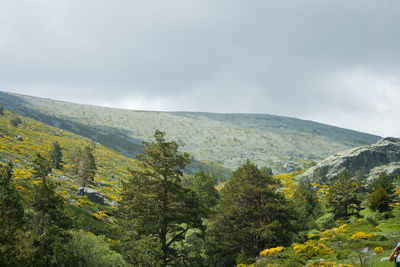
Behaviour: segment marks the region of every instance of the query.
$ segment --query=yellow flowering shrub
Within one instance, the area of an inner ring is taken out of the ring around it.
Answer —
[[[329,255],[334,253],[334,251],[323,243],[317,242],[312,241],[314,240],[309,240],[303,244],[294,244],[292,245],[294,250],[296,254],[303,254],[309,256],[309,257],[323,255]]]
[[[314,262],[316,263],[311,263],[306,266],[308,267],[337,267],[337,264],[333,262]]]
[[[264,257],[269,256],[273,254],[279,253],[283,251],[285,248],[283,246],[279,246],[274,248],[264,249],[264,250],[260,252],[260,256]]]
[[[367,239],[371,237],[371,236],[375,236],[377,234],[372,233],[366,234],[368,233],[360,232],[355,232],[351,237],[351,239]]]
[[[288,199],[292,199],[297,186],[296,185],[295,178],[292,174],[288,173],[283,173],[285,174],[280,174],[275,176],[274,178],[279,181],[282,185],[282,189],[281,191],[285,196]]]
[[[383,252],[383,248],[381,247],[375,247],[374,250],[376,253],[382,253]]]

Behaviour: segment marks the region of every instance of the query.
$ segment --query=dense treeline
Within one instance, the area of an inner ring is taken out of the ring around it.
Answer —
[[[33,174],[38,181],[32,193],[21,195],[13,181],[13,166],[12,162],[0,165],[0,266],[165,266],[233,266],[237,264],[253,264],[258,256],[273,254],[294,243],[308,242],[310,231],[318,232],[334,227],[337,221],[352,218],[361,218],[360,212],[366,207],[361,204],[366,202],[369,209],[381,213],[386,219],[393,215],[391,202],[394,192],[393,182],[398,178],[382,173],[374,183],[367,185],[361,174],[354,176],[344,171],[332,185],[314,184],[306,180],[298,181],[292,192],[285,192],[280,180],[273,176],[270,169],[260,168],[248,161],[237,168],[219,192],[214,185],[215,178],[203,172],[199,172],[183,182],[184,170],[190,159],[188,154],[179,152],[177,142],[167,140],[164,132],[156,131],[153,143],[145,143],[143,153],[137,156],[136,165],[132,166],[123,184],[122,197],[109,222],[98,226],[89,225],[83,210],[65,200],[55,190],[58,185],[48,178],[52,170],[62,168],[62,148],[55,142],[49,156],[39,154],[32,160]],[[70,163],[73,167],[72,175],[84,189],[92,184],[97,169],[92,147],[85,147],[76,151]],[[284,261],[288,264],[304,264],[308,255],[286,255]],[[276,250],[264,251],[275,246]],[[321,245],[326,253],[331,253]]]

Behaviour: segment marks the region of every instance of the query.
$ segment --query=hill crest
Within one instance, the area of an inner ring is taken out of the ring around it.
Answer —
[[[196,160],[209,160],[217,162],[227,168],[233,169],[249,158],[258,165],[272,167],[275,172],[288,172],[300,167],[304,167],[304,162],[319,161],[331,154],[349,148],[375,143],[380,137],[337,127],[299,119],[261,114],[225,114],[190,112],[172,112],[127,110],[71,103],[36,97],[0,92],[0,104],[8,109],[59,128],[71,131],[84,136],[127,155],[133,157],[142,150],[142,141],[150,141],[155,130],[159,129],[166,132],[168,137],[177,141],[182,151],[189,152]]]

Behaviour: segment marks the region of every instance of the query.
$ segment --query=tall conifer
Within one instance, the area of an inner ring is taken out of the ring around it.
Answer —
[[[186,152],[182,154],[178,153],[178,146],[176,142],[172,141],[169,142],[165,140],[165,133],[157,130],[154,135],[155,139],[155,143],[144,143],[144,154],[137,155],[137,168],[130,170],[131,178],[124,186],[124,190],[123,199],[121,205],[121,213],[125,219],[131,222],[132,229],[137,235],[138,240],[148,240],[154,238],[161,247],[161,262],[164,267],[171,264],[178,264],[182,258],[178,256],[174,247],[177,242],[184,240],[186,232],[190,229],[202,227],[201,216],[201,211],[194,195],[189,189],[184,187],[181,182],[182,171],[189,161],[189,156]]]

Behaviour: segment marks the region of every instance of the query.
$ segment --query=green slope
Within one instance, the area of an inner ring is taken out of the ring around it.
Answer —
[[[127,177],[128,173],[127,168],[135,166],[135,161],[120,153],[111,150],[100,144],[95,144],[94,154],[97,166],[97,170],[95,178],[95,184],[91,187],[102,195],[108,205],[101,205],[93,202],[79,194],[80,181],[72,175],[71,166],[71,158],[74,151],[87,145],[93,145],[92,141],[88,139],[67,131],[59,129],[36,121],[32,119],[17,115],[6,110],[3,115],[0,115],[0,161],[5,162],[11,160],[14,164],[14,182],[21,193],[29,195],[35,185],[41,182],[32,175],[32,161],[37,152],[48,157],[54,141],[58,141],[62,147],[63,157],[63,170],[53,170],[50,178],[58,183],[57,191],[73,208],[74,212],[74,216],[83,216],[89,225],[92,225],[91,231],[96,232],[96,229],[103,229],[102,223],[109,221],[108,214],[111,214],[119,200],[121,189],[121,181]],[[19,118],[21,123],[16,126],[12,125],[11,121]],[[22,137],[22,141],[16,138],[18,135]]]
[[[227,168],[234,169],[248,158],[259,165],[272,167],[276,172],[291,171],[302,165],[304,161],[318,161],[333,153],[352,147],[375,143],[380,137],[304,120],[276,116],[255,114],[220,114],[185,112],[158,112],[126,110],[76,104],[47,99],[0,92],[0,104],[11,110],[57,127],[71,131],[95,140],[104,145],[132,157],[141,150],[141,142],[150,140],[156,129],[166,131],[167,135],[179,143],[183,151],[188,152],[198,160],[211,160]]]

